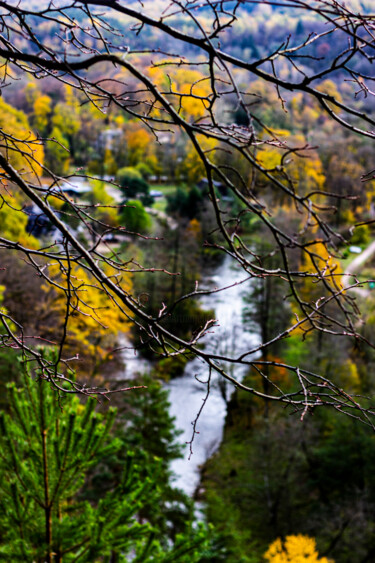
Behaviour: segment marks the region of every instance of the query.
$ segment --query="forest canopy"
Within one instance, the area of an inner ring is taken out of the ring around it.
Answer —
[[[325,405],[358,417],[371,425],[371,403],[354,398],[355,384],[344,390],[333,369],[287,361],[278,352],[279,343],[339,339],[348,347],[372,347],[369,337],[358,308],[354,291],[365,283],[344,270],[342,259],[350,241],[366,242],[370,235],[373,178],[368,154],[374,122],[372,101],[373,19],[365,2],[350,8],[335,2],[291,2],[155,3],[152,7],[107,0],[95,0],[56,4],[0,3],[3,110],[8,117],[1,122],[2,213],[18,216],[16,231],[4,217],[1,244],[6,269],[8,256],[20,256],[23,271],[38,279],[35,290],[48,294],[60,330],[50,340],[59,348],[58,364],[48,363],[33,343],[51,336],[48,326],[12,317],[11,287],[5,291],[2,346],[21,350],[31,362],[42,368],[43,377],[62,390],[74,360],[74,341],[88,351],[97,346],[99,357],[110,357],[114,348],[108,332],[133,325],[134,346],[148,347],[158,357],[171,358],[188,353],[201,358],[210,372],[267,401],[281,401],[302,414]],[[177,319],[212,289],[201,286],[191,267],[181,276],[176,259],[166,268],[162,252],[157,252],[159,233],[154,231],[142,207],[154,205],[149,183],[159,180],[188,185],[183,197],[169,200],[169,232],[162,233],[178,251],[171,226],[177,219],[191,243],[213,254],[220,251],[243,268],[244,280],[252,280],[260,307],[267,307],[266,291],[277,291],[284,308],[280,322],[271,322],[273,311],[262,314],[262,341],[240,355],[208,352],[199,343],[215,327],[216,321],[194,312],[192,326],[176,329]],[[117,236],[142,241],[142,250],[114,252],[107,244]],[[165,295],[153,295],[146,303],[139,297],[155,273],[161,285],[171,287]],[[87,175],[113,184],[93,184],[89,195],[79,196],[73,182]],[[255,376],[250,386],[232,376],[228,365],[244,364]],[[92,386],[71,381],[71,391],[99,392]],[[260,245],[252,235],[255,229],[265,243]],[[41,224],[50,234],[40,238]],[[107,331],[102,349],[101,330]],[[350,353],[345,361],[352,372]],[[333,138],[338,151],[331,152]]]

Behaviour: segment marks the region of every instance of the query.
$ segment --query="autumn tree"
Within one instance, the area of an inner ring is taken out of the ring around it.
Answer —
[[[291,562],[306,561],[306,563],[317,563],[318,561],[322,563],[335,563],[331,560],[328,560],[326,557],[320,558],[316,548],[315,540],[306,536],[299,535],[297,536],[287,536],[284,543],[279,539],[275,540],[264,555],[265,559],[268,563],[286,563]]]
[[[62,293],[67,322],[76,315],[82,297],[74,272],[83,272],[103,298],[141,330],[140,340],[165,357],[192,352],[212,370],[241,388],[264,399],[280,401],[304,413],[325,405],[352,414],[371,424],[370,414],[365,412],[358,401],[328,378],[297,366],[271,361],[290,372],[299,387],[291,393],[273,386],[270,394],[254,389],[235,379],[223,366],[237,364],[255,368],[262,377],[270,360],[259,359],[258,353],[272,344],[274,339],[252,348],[240,357],[233,354],[207,353],[200,345],[200,340],[214,328],[214,319],[198,324],[181,338],[168,322],[177,304],[196,300],[209,291],[195,283],[168,305],[160,302],[154,313],[147,312],[129,284],[127,277],[160,272],[165,281],[178,274],[156,263],[150,267],[116,253],[105,253],[97,243],[103,231],[103,222],[82,202],[73,201],[62,188],[77,153],[77,138],[87,106],[103,114],[106,125],[110,123],[112,110],[141,125],[137,134],[128,131],[132,162],[141,158],[149,138],[176,148],[181,137],[189,140],[187,153],[181,155],[181,168],[191,183],[205,176],[207,183],[206,203],[212,207],[218,238],[213,245],[243,267],[244,277],[278,278],[285,287],[294,315],[291,327],[275,337],[284,339],[295,331],[308,334],[312,331],[365,342],[358,330],[358,310],[349,292],[343,290],[336,257],[346,238],[331,226],[339,199],[348,195],[331,192],[325,184],[323,170],[310,139],[315,118],[326,128],[328,122],[363,138],[373,139],[374,118],[357,100],[373,96],[369,77],[374,46],[373,19],[366,10],[353,10],[337,2],[318,0],[308,5],[300,0],[278,0],[271,5],[253,1],[183,5],[172,0],[167,6],[145,7],[107,0],[75,0],[63,6],[27,7],[0,2],[2,29],[0,48],[3,84],[26,75],[34,79],[62,82],[64,95],[51,109],[51,133],[48,139],[32,131],[21,114],[4,106],[11,119],[1,119],[1,177],[4,191],[11,195],[21,193],[20,200],[37,206],[57,231],[58,237],[35,248],[13,236],[1,238],[1,248],[21,253],[29,266]],[[24,341],[21,327],[12,332],[8,317],[2,314],[4,328],[3,345],[21,348],[30,360],[44,366],[43,377],[60,387],[67,377]],[[269,234],[272,250],[280,265],[275,269],[269,267],[241,235],[241,220],[245,215],[258,220]],[[260,30],[243,26],[252,10],[260,12],[267,41],[259,52],[255,47]],[[299,216],[295,230],[276,220],[280,202]],[[295,40],[285,38],[294,33],[299,18],[306,13],[312,18],[317,33],[304,35],[300,27]],[[279,130],[287,126],[289,110],[302,117],[302,130],[286,137]],[[63,203],[83,228],[79,234],[66,226],[58,213]],[[246,43],[252,54],[249,58],[232,46],[234,36],[254,33]],[[218,183],[224,185],[236,203],[229,209],[223,205],[215,190]],[[89,299],[86,306],[94,320],[103,304]],[[47,99],[38,111],[41,129],[49,113]],[[273,38],[267,19],[280,18],[281,25]],[[275,193],[277,197],[262,197],[257,181]],[[256,109],[259,104],[266,108],[268,97],[278,116]],[[55,263],[63,284],[47,273]],[[43,145],[50,156],[41,173]],[[301,278],[314,285],[314,295],[309,295]],[[61,358],[70,366],[71,360],[61,345]],[[108,224],[108,234],[122,227]],[[43,31],[47,25],[57,33],[49,35]],[[24,207],[13,207],[20,216],[25,213]],[[346,85],[345,95],[339,92],[341,83]],[[61,151],[71,150],[65,161]],[[57,43],[64,36],[64,50]],[[150,56],[150,40],[155,48]]]

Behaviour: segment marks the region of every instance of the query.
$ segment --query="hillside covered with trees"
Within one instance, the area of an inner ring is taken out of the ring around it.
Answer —
[[[374,513],[375,499],[375,361],[374,344],[375,304],[374,44],[375,18],[371,1],[338,2],[293,0],[224,2],[129,2],[113,0],[0,3],[0,384],[1,388],[0,435],[0,560],[35,562],[116,562],[371,563],[375,558]]]

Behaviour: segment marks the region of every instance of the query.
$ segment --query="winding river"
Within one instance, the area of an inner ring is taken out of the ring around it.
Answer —
[[[212,374],[210,385],[210,392],[197,422],[193,443],[190,448],[193,431],[193,422],[201,408],[207,394],[208,368],[200,359],[196,358],[186,365],[183,375],[171,380],[166,386],[169,392],[170,413],[175,419],[175,427],[182,431],[178,441],[184,446],[184,457],[173,461],[171,468],[175,476],[174,485],[192,497],[200,481],[200,467],[218,448],[222,440],[226,414],[226,402],[233,391],[233,387],[216,374]],[[202,297],[200,301],[202,307],[207,310],[214,310],[217,323],[201,342],[205,344],[207,350],[223,354],[238,355],[252,348],[259,340],[258,336],[245,331],[243,324],[242,313],[245,303],[245,296],[249,289],[250,282],[245,274],[239,267],[232,266],[232,259],[228,257],[205,278],[204,287],[209,289],[228,288]],[[146,372],[151,368],[150,363],[135,352],[129,339],[124,335],[120,344],[123,348],[122,356],[125,366],[125,376],[130,379],[138,372]],[[232,376],[241,381],[246,372],[246,366],[232,366],[229,369]]]
[[[175,426],[183,432],[179,438],[180,443],[184,445],[184,457],[173,462],[171,468],[175,475],[174,485],[192,497],[199,483],[200,477],[199,468],[215,451],[221,443],[226,415],[226,401],[234,389],[230,384],[226,385],[218,375],[212,374],[209,394],[197,423],[196,430],[191,448],[189,442],[193,433],[193,423],[207,394],[208,367],[200,360],[196,358],[187,364],[183,375],[170,381],[166,386],[169,390],[170,414],[175,417]],[[253,347],[259,340],[258,336],[245,331],[242,318],[245,295],[248,291],[250,282],[246,281],[246,274],[238,268],[233,267],[231,258],[227,256],[221,265],[214,270],[204,286],[212,288],[232,286],[224,291],[213,293],[201,299],[201,306],[206,309],[213,309],[218,323],[205,338],[206,350],[237,355]],[[240,380],[245,376],[246,366],[231,366],[231,374]]]
[[[209,394],[198,420],[192,446],[188,442],[192,440],[193,428],[192,424],[200,410],[207,394],[208,368],[198,357],[187,364],[183,375],[170,381],[166,386],[169,391],[170,413],[175,419],[175,426],[183,432],[178,439],[184,446],[184,457],[172,462],[172,470],[175,475],[174,485],[192,496],[199,484],[200,476],[199,468],[214,452],[221,444],[226,414],[226,402],[234,389],[216,374],[212,374]],[[206,350],[231,355],[238,355],[252,348],[259,340],[258,336],[245,331],[242,318],[242,312],[245,305],[244,299],[250,283],[246,278],[246,274],[238,267],[233,266],[231,258],[227,255],[221,264],[214,269],[204,281],[204,287],[211,289],[229,287],[223,291],[219,291],[202,297],[200,303],[204,309],[215,311],[216,325],[201,342],[206,344]],[[138,372],[147,372],[151,367],[149,362],[136,354],[129,339],[124,335],[120,343],[122,358],[125,365],[125,377],[130,378]],[[91,190],[90,184],[82,177],[71,178],[72,183],[62,185],[65,191],[73,188],[79,193]],[[242,379],[246,371],[245,366],[230,366],[230,373],[238,380]],[[122,199],[119,190],[109,186],[109,193],[118,200]]]

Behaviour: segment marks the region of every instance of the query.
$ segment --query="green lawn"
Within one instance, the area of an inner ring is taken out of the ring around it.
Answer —
[[[150,190],[156,190],[161,191],[164,195],[165,196],[169,195],[173,193],[177,190],[177,186],[175,185],[166,185],[162,184],[160,185],[156,184],[152,184],[151,186],[150,184]]]

